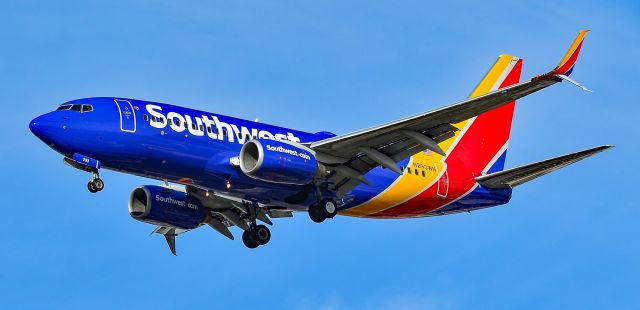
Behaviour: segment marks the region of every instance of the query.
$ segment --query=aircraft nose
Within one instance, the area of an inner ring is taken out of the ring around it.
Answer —
[[[39,116],[32,120],[29,124],[29,128],[33,134],[40,138],[43,133],[43,132],[46,122],[45,114],[41,116]]]
[[[39,116],[32,120],[29,124],[29,128],[33,134],[47,144],[51,143],[51,138],[54,133],[53,131],[57,129],[57,125],[55,120],[51,114],[45,114],[40,116]]]
[[[40,123],[41,125],[40,117],[36,117],[36,118],[32,120],[29,124],[29,128],[33,134],[37,136],[38,134],[39,128],[41,127]]]

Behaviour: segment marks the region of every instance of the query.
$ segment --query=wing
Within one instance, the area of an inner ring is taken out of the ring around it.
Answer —
[[[584,37],[588,31],[583,29],[578,35],[558,66],[548,73],[537,76],[527,81],[511,85],[502,84],[514,68],[521,65],[521,60],[510,55],[501,55],[496,63],[468,99],[436,110],[416,115],[381,125],[315,142],[309,145],[316,153],[318,160],[330,167],[331,172],[327,178],[332,184],[340,197],[361,183],[370,184],[364,177],[367,172],[379,166],[401,173],[396,163],[406,158],[426,149],[445,156],[447,151],[441,147],[441,143],[454,137],[461,129],[456,124],[509,103],[559,82],[566,80],[582,87],[574,81],[568,78],[577,59]]]
[[[234,237],[229,228],[235,225],[243,231],[250,228],[249,218],[252,217],[269,225],[273,225],[271,218],[293,217],[292,211],[284,209],[257,204],[253,205],[249,205],[241,199],[235,197],[222,195],[205,189],[190,185],[186,185],[185,190],[190,196],[197,198],[200,202],[207,210],[205,218],[202,225],[207,225],[216,231],[228,238],[234,241]],[[151,234],[159,234],[164,236],[167,243],[172,254],[176,255],[176,236],[189,231],[184,229],[168,226],[159,225],[153,230]],[[181,190],[180,187],[173,187],[177,190]]]
[[[484,186],[494,188],[504,188],[508,187],[512,188],[569,165],[577,162],[593,155],[611,148],[613,146],[606,145],[582,151],[534,163],[482,176],[476,178],[477,182]]]

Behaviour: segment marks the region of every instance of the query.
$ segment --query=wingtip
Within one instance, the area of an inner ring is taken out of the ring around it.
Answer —
[[[591,150],[595,152],[595,153],[602,152],[615,147],[614,145],[610,145],[606,144],[607,145],[603,145],[596,147],[592,148]]]
[[[577,61],[584,39],[586,35],[590,30],[585,29],[579,31],[576,37],[565,54],[560,62],[552,72],[555,74],[560,74],[568,76],[572,73],[574,66]]]

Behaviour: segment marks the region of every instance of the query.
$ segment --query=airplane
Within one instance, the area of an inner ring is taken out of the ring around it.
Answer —
[[[171,252],[176,256],[176,235],[207,225],[233,241],[232,226],[240,227],[244,245],[252,249],[270,242],[272,219],[292,217],[294,212],[306,212],[312,221],[320,223],[337,215],[382,219],[417,218],[465,212],[506,204],[510,200],[513,188],[610,148],[606,145],[505,170],[505,161],[516,100],[563,81],[588,90],[570,77],[588,30],[581,30],[559,64],[551,71],[520,83],[522,59],[506,54],[500,56],[467,99],[438,109],[339,136],[327,131],[312,133],[167,104],[116,97],[99,97],[74,100],[62,104],[56,110],[37,117],[28,124],[33,134],[63,156],[63,163],[91,174],[87,187],[92,194],[103,190],[105,184],[98,174],[104,169],[160,180],[160,185],[145,185],[133,189],[128,200],[128,211],[134,219],[155,225],[153,232],[164,236]]]

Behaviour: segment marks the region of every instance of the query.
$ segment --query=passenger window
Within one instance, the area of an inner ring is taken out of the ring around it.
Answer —
[[[406,171],[410,174],[411,172],[411,170],[408,166]]]
[[[93,109],[92,105],[82,105],[82,111],[83,113],[88,112],[94,111],[93,110]]]
[[[172,119],[168,119],[167,121],[168,125],[173,125],[173,120]]]
[[[204,131],[203,125],[199,125],[199,129],[200,131]]]
[[[415,175],[419,175],[419,171],[416,169],[414,169],[414,171]]]
[[[146,114],[144,114],[143,117],[144,121],[148,121],[149,119],[148,115]]]
[[[153,122],[157,122],[157,118],[154,116],[151,118]]]
[[[183,124],[185,129],[188,128],[188,125],[186,121],[184,121]]]
[[[422,172],[422,177],[426,177],[426,174],[424,170]]]
[[[207,131],[208,133],[212,133],[212,128],[209,126],[207,126]]]

